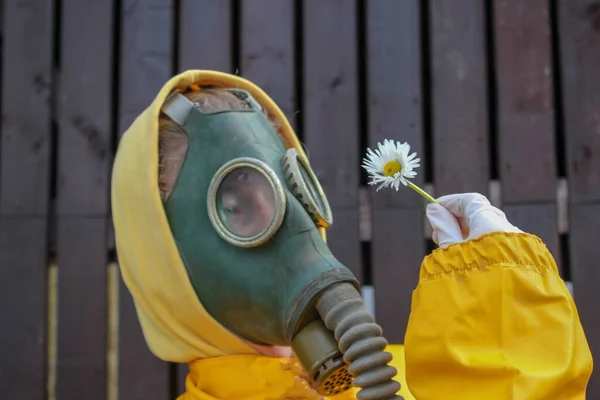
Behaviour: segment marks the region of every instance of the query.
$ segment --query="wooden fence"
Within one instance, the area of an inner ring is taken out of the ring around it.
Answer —
[[[110,220],[109,187],[111,166],[120,135],[172,74],[190,68],[236,72],[266,89],[290,117],[307,149],[331,202],[336,222],[329,235],[332,251],[374,291],[376,317],[392,341],[402,342],[420,261],[433,246],[424,219],[422,199],[410,191],[373,193],[359,165],[366,148],[387,137],[409,142],[425,162],[416,180],[437,195],[474,190],[491,196],[517,226],[542,236],[556,257],[565,279],[573,283],[574,296],[595,357],[600,356],[600,215],[600,2],[595,0],[147,0],[3,0],[1,12],[2,52],[0,214],[0,393],[1,399],[170,399],[181,391],[185,367],[166,364],[151,356],[144,342],[130,297],[119,279]],[[589,387],[588,399],[600,399],[600,376],[595,374]]]

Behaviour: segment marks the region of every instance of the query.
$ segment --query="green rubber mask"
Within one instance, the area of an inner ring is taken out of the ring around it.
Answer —
[[[175,240],[195,291],[206,310],[222,325],[239,336],[256,344],[291,345],[297,333],[320,317],[314,306],[319,296],[330,287],[346,282],[357,288],[358,283],[352,273],[333,256],[318,231],[319,226],[326,227],[332,223],[330,207],[318,181],[307,162],[295,149],[287,149],[258,104],[248,92],[230,89],[232,93],[248,105],[247,109],[205,113],[180,93],[171,94],[161,110],[188,133],[188,150],[172,194],[165,204],[166,214]]]

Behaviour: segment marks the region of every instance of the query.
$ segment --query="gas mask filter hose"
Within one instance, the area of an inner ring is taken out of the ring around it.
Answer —
[[[357,395],[358,400],[373,400],[402,399],[402,397],[396,394],[400,389],[400,384],[392,379],[397,373],[396,368],[388,365],[392,358],[391,354],[384,351],[388,343],[382,335],[382,328],[374,322],[372,315],[366,310],[363,300],[357,290],[350,283],[342,283],[327,289],[317,301],[316,308],[327,328],[333,332],[344,360],[349,365],[348,370],[350,374],[354,376],[354,386],[362,388]]]

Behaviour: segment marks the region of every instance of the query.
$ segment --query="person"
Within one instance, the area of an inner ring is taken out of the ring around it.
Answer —
[[[331,254],[326,244],[325,228],[332,224],[331,210],[298,140],[281,110],[261,89],[241,77],[210,71],[186,71],[167,82],[147,109],[133,123],[120,142],[113,169],[112,202],[117,250],[123,279],[134,300],[146,341],[152,353],[165,361],[190,364],[183,400],[224,399],[391,399],[468,399],[583,398],[592,366],[590,353],[572,300],[547,249],[539,239],[510,226],[504,215],[479,194],[461,194],[444,197],[426,209],[439,248],[423,260],[404,345],[387,343],[380,328],[366,311],[355,277]]]
[[[177,75],[165,84],[151,105],[128,127],[119,144],[112,175],[112,204],[117,252],[122,277],[133,298],[144,335],[151,351],[162,360],[190,365],[182,400],[217,399],[355,399],[359,394],[366,399],[409,397],[402,372],[403,354],[400,346],[389,345],[361,298],[357,278],[335,258],[326,245],[325,228],[333,223],[328,201],[293,130],[281,110],[261,89],[241,77],[212,71],[191,70]]]

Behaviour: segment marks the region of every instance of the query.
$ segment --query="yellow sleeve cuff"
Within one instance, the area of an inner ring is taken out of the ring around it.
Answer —
[[[502,264],[502,268],[515,268],[531,270],[540,274],[551,272],[558,274],[558,270],[555,261],[548,251],[546,245],[536,236],[524,233],[510,233],[497,232],[484,235],[476,239],[451,245],[447,248],[434,250],[432,254],[424,258],[420,273],[420,282],[458,276],[477,270],[481,272]]]

